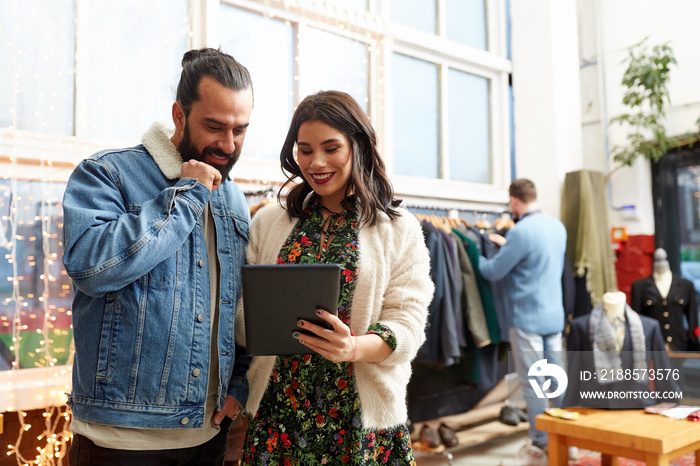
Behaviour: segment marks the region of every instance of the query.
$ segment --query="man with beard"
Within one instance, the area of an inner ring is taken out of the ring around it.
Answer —
[[[183,58],[181,76],[172,110],[175,132],[156,122],[144,135],[140,145],[127,149],[102,151],[81,162],[71,176],[64,195],[64,265],[74,284],[75,294],[72,311],[75,346],[72,389],[68,402],[73,414],[72,428],[74,435],[69,457],[70,465],[223,465],[228,429],[245,404],[248,392],[245,374],[250,360],[234,342],[234,315],[241,288],[240,269],[244,262],[249,223],[248,206],[242,193],[228,175],[239,156],[253,106],[253,92],[249,71],[232,57],[216,49],[187,51]]]

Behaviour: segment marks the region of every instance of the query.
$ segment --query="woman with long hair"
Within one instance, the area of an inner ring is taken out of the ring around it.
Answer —
[[[368,118],[353,98],[343,92],[325,91],[306,97],[296,109],[280,158],[290,184],[297,183],[287,194],[285,208],[280,200],[257,211],[250,228],[247,258],[249,264],[338,263],[342,269],[337,316],[322,309],[316,312],[333,330],[300,319],[299,331],[294,333],[304,354],[293,356],[254,356],[248,375],[250,392],[246,408],[250,416],[241,464],[249,465],[274,464],[374,464],[415,465],[415,459],[407,426],[406,389],[411,373],[411,363],[423,341],[428,306],[434,289],[429,274],[429,256],[417,218],[400,207],[377,149],[377,138]]]

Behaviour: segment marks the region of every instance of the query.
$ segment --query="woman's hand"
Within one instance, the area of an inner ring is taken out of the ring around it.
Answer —
[[[357,353],[358,337],[353,334],[349,327],[342,322],[338,317],[322,309],[317,309],[317,313],[320,317],[331,325],[334,329],[328,329],[305,320],[299,320],[298,323],[299,328],[312,333],[308,334],[300,332],[294,332],[293,336],[303,345],[315,351],[325,358],[334,362],[351,362],[355,360]]]
[[[334,329],[328,329],[304,320],[298,320],[298,327],[312,333],[308,334],[300,332],[294,332],[293,336],[303,345],[315,351],[325,358],[334,362],[380,362],[385,360],[394,350],[379,336],[375,334],[368,334],[360,336],[354,335],[349,327],[342,322],[338,317],[322,309],[317,309],[317,313],[320,317],[331,325]]]

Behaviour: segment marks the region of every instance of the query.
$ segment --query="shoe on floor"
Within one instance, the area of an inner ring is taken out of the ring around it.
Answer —
[[[419,436],[419,439],[422,443],[431,448],[437,448],[441,443],[441,439],[437,431],[425,424],[421,429]]]
[[[548,457],[546,451],[529,442],[523,446],[515,457],[501,462],[501,466],[548,466]]]
[[[523,410],[517,407],[514,408],[521,422],[529,422],[529,418],[526,412]]]
[[[455,431],[450,428],[444,424],[440,424],[437,430],[443,444],[448,448],[454,447],[454,446],[458,445],[458,440]]]
[[[569,448],[568,446],[568,459],[571,461],[577,461],[580,457],[578,448],[574,446],[570,446]]]
[[[507,405],[502,407],[499,418],[500,422],[501,422],[507,425],[513,426],[517,426],[520,422],[520,418],[517,412],[515,407],[509,406]]]

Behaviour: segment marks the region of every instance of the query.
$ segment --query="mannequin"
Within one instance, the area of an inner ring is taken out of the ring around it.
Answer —
[[[698,318],[696,294],[693,283],[672,272],[665,249],[658,248],[653,255],[653,270],[650,276],[637,280],[632,284],[631,295],[631,307],[640,314],[651,317],[659,322],[665,343],[668,349],[674,351],[697,351],[700,347],[696,338],[693,333],[698,326]]]
[[[605,293],[602,298],[602,306],[606,316],[610,323],[611,327],[612,337],[615,343],[615,350],[621,351],[624,343],[626,331],[625,326],[625,316],[626,294],[622,292],[617,291]]]
[[[628,371],[639,369],[644,373],[647,368],[663,369],[672,367],[666,351],[660,325],[655,319],[638,314],[626,304],[626,294],[618,291],[604,293],[602,303],[587,314],[574,318],[570,324],[570,332],[567,341],[568,374],[581,374],[583,370],[596,376],[587,378],[569,377],[569,383],[562,407],[579,406],[606,409],[636,409],[668,400],[643,395],[651,390],[648,379],[624,379],[610,377],[611,372],[619,370]],[[605,397],[596,397],[583,398],[581,392],[603,392],[607,393],[612,392],[639,392],[640,396],[634,396],[624,399]],[[655,380],[654,390],[664,393],[679,390],[677,382],[670,378],[666,380]],[[649,280],[650,286],[654,287],[653,281]]]
[[[667,298],[671,285],[673,277],[667,257],[666,250],[659,248],[654,252],[653,259],[654,257],[653,268],[653,278],[655,283],[662,298]]]
[[[608,318],[612,319],[616,317],[624,318],[625,305],[626,301],[626,295],[622,292],[617,291],[615,292],[609,292],[604,294],[602,298],[603,308]]]

